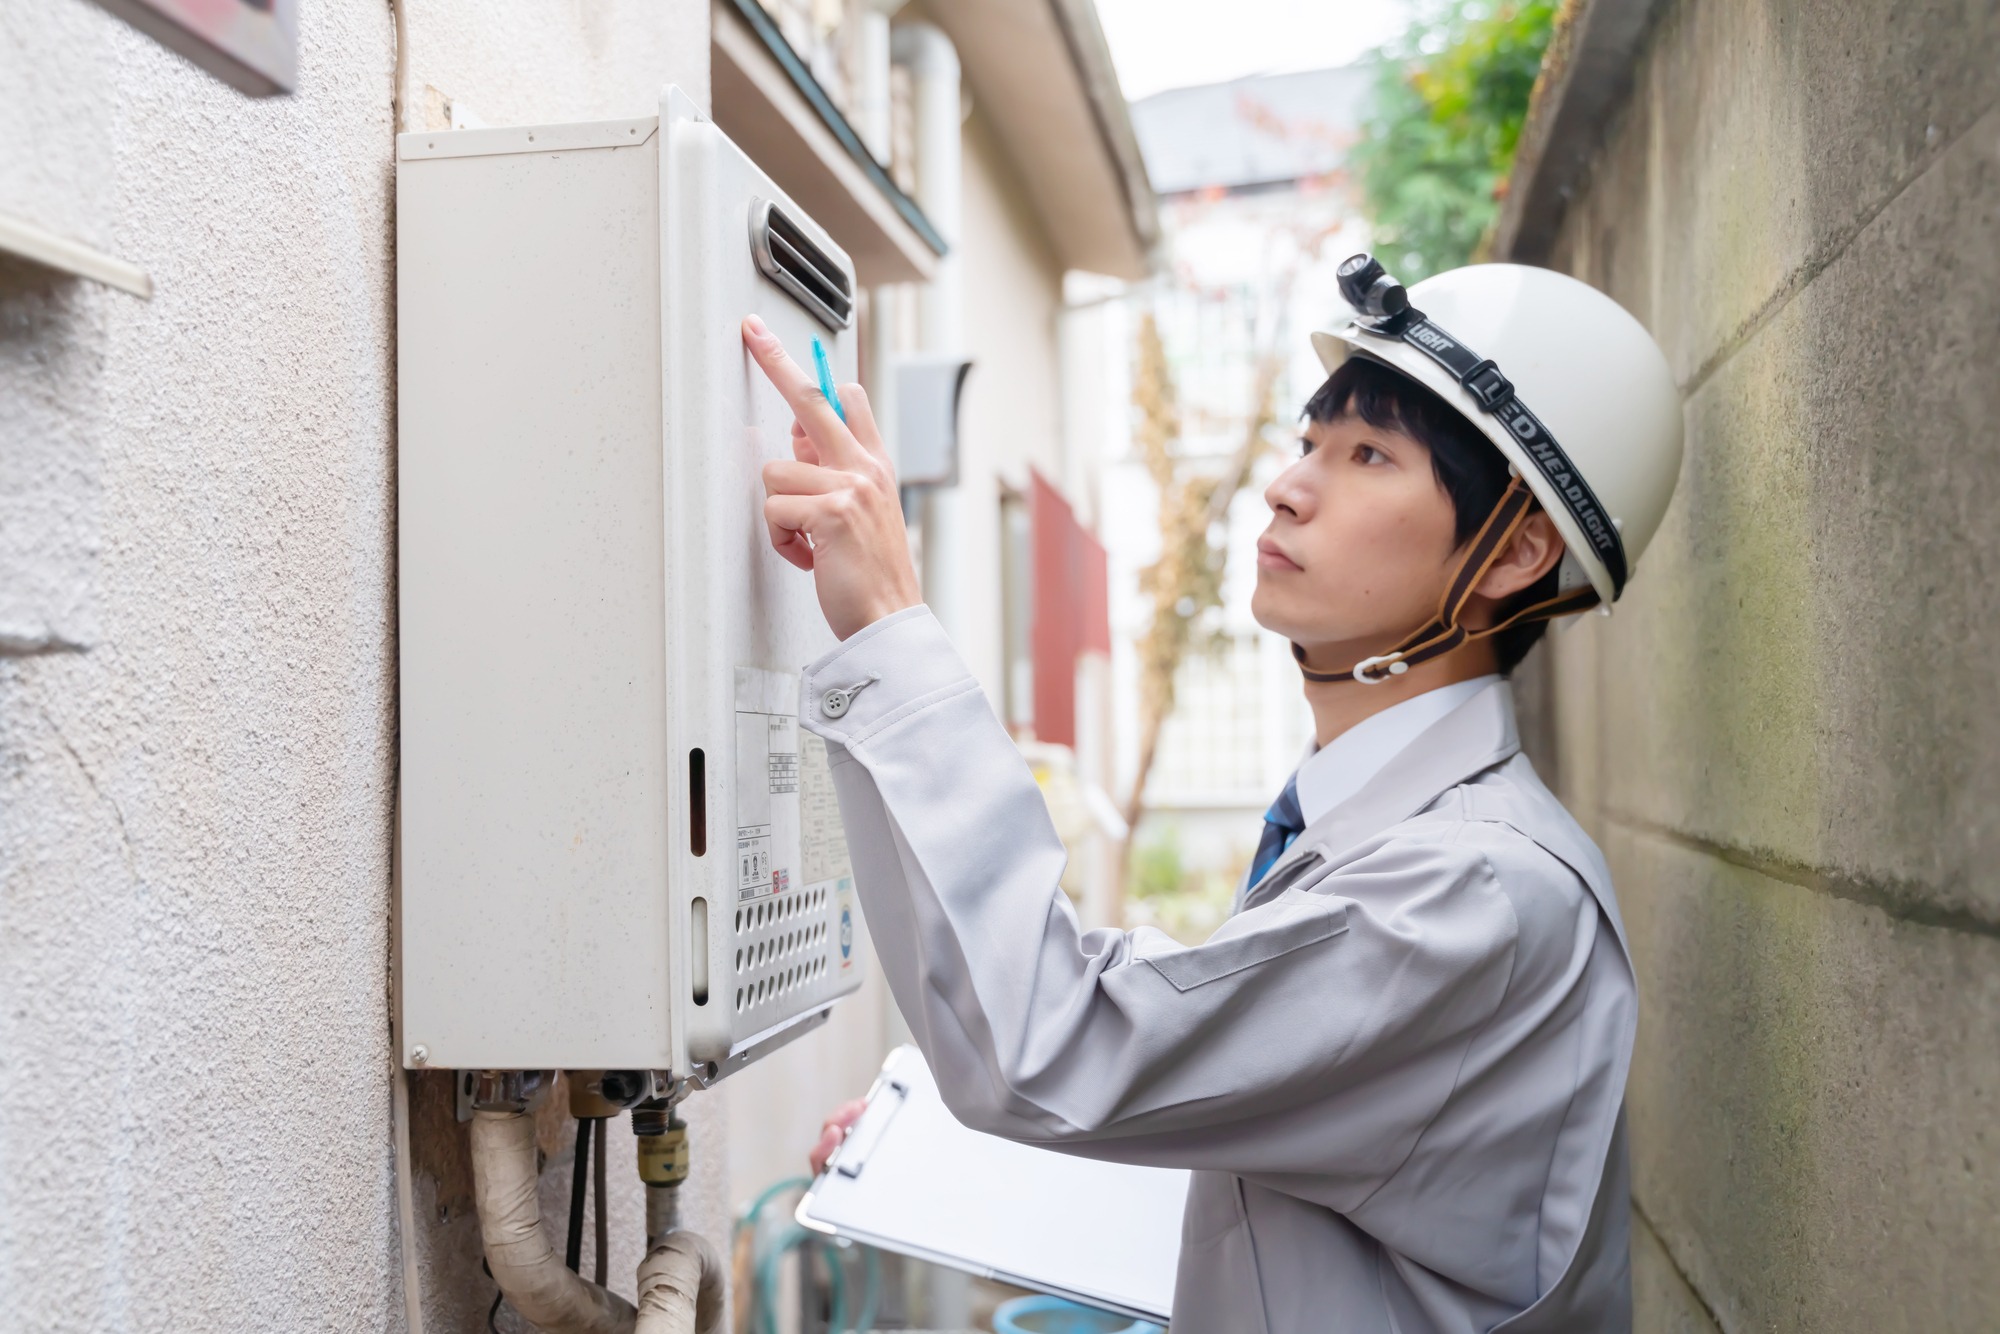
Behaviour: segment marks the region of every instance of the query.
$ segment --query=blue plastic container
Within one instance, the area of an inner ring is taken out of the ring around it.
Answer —
[[[1052,1296],[1027,1296],[1006,1301],[996,1309],[994,1325],[995,1334],[1165,1334],[1162,1326],[1093,1308]]]

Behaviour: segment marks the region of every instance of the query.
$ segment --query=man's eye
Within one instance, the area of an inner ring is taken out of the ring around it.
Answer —
[[[1313,442],[1308,438],[1301,437],[1299,441],[1301,458],[1313,453],[1315,447]]]
[[[1365,465],[1370,465],[1387,461],[1387,456],[1381,451],[1371,445],[1364,444],[1357,446],[1355,455],[1356,461]]]

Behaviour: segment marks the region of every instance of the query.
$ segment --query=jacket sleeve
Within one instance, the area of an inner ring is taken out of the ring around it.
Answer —
[[[806,669],[802,722],[826,739],[868,929],[894,995],[955,1116],[976,1129],[1095,1157],[1248,1173],[1312,1171],[1372,1179],[1401,1159],[1450,1093],[1471,1035],[1496,1012],[1506,988],[1518,927],[1485,857],[1450,840],[1392,840],[1310,884],[1234,917],[1207,942],[1188,949],[1155,930],[1082,932],[1059,882],[1065,855],[1028,767],[934,618],[920,606],[875,623]],[[826,694],[859,687],[831,717]]]

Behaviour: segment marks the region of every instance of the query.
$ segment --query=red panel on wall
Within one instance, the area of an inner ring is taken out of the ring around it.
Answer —
[[[1108,599],[1108,563],[1105,549],[1079,524],[1069,503],[1038,473],[1031,471],[1030,503],[1033,549],[1033,615],[1031,637],[1035,734],[1040,741],[1075,746],[1075,680],[1077,659],[1086,651],[1109,652]]]

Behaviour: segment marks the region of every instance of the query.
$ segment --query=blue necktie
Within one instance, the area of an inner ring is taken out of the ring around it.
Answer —
[[[1252,865],[1249,884],[1253,886],[1261,880],[1305,827],[1297,794],[1295,774],[1268,810],[1265,818],[1266,822]]]

